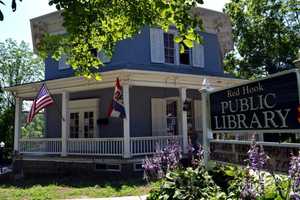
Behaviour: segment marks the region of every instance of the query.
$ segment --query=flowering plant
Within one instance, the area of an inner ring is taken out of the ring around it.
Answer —
[[[146,157],[146,158],[143,163],[144,173],[144,178],[147,180],[153,180],[163,178],[166,174],[168,170],[173,170],[179,167],[179,163],[181,158],[182,158],[182,150],[180,145],[176,142],[171,141],[169,144],[164,147],[164,148],[160,149],[159,145],[156,145],[156,150],[155,154],[151,157]]]

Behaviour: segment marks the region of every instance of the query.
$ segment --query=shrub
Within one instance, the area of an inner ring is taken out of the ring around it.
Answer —
[[[180,160],[182,157],[182,151],[181,147],[178,143],[174,142],[172,142],[162,149],[159,149],[159,146],[157,145],[156,153],[151,157],[146,157],[146,158],[143,163],[144,173],[144,178],[149,181],[150,180],[154,180],[159,179],[165,177],[166,174],[168,170],[174,170],[180,167]]]
[[[149,196],[148,196],[147,200],[221,200],[226,199],[226,194],[220,190],[220,189],[214,182],[212,178],[205,169],[203,165],[200,165],[194,169],[190,167],[185,170],[183,169],[179,169],[174,171],[168,172],[164,181],[159,189],[151,191]]]

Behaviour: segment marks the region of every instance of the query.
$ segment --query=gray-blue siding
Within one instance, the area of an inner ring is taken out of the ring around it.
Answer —
[[[140,87],[130,87],[130,133],[131,137],[152,136],[151,107],[151,98],[179,97],[178,89],[166,88]],[[56,103],[46,109],[46,136],[52,138],[61,137],[61,95],[55,95],[54,98]],[[74,93],[70,94],[70,99],[72,100],[92,98],[100,98],[99,113],[99,118],[105,118],[107,115],[108,108],[112,98],[113,92],[113,87],[108,89],[97,90]],[[123,137],[123,120],[116,118],[110,118],[108,126],[102,127],[98,127],[99,129],[98,137]],[[191,99],[201,99],[200,92],[196,90],[187,90],[187,97]]]
[[[121,69],[133,69],[137,70],[160,71],[177,73],[192,74],[203,75],[224,76],[224,74],[221,59],[221,52],[217,36],[215,34],[205,33],[201,33],[204,40],[205,68],[200,68],[187,65],[159,64],[153,63],[151,62],[150,47],[150,33],[149,28],[144,28],[138,35],[131,39],[127,39],[118,43],[114,54],[110,63],[108,63],[105,67],[101,67],[100,71],[107,71]],[[48,80],[73,76],[73,70],[69,68],[70,69],[58,70],[58,62],[49,57],[45,62],[45,79]]]

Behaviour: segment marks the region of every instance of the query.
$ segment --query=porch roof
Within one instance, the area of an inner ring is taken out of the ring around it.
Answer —
[[[159,87],[174,88],[201,89],[203,87],[202,83],[205,78],[213,88],[218,89],[246,81],[240,79],[206,75],[197,75],[163,72],[152,71],[134,70],[123,69],[121,70],[116,70],[112,71],[102,72],[102,81],[89,80],[82,77],[72,77],[50,80],[36,82],[19,85],[8,87],[3,90],[13,92],[15,96],[25,98],[31,98],[35,96],[39,89],[42,83],[46,83],[50,93],[53,94],[59,94],[65,91],[71,92],[75,92],[98,89],[109,88],[113,87],[116,77],[119,77],[122,86],[124,84],[128,84],[131,86]]]

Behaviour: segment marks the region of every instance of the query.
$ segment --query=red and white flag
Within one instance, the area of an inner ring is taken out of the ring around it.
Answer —
[[[115,88],[112,102],[111,102],[108,113],[108,117],[115,117],[122,118],[126,118],[125,107],[124,109],[123,100],[122,89],[120,83],[119,78],[117,78],[115,84]]]
[[[40,89],[36,97],[33,101],[30,111],[27,117],[27,124],[31,123],[34,117],[39,111],[48,106],[52,104],[54,101],[50,95],[47,88],[45,84],[43,84]]]

